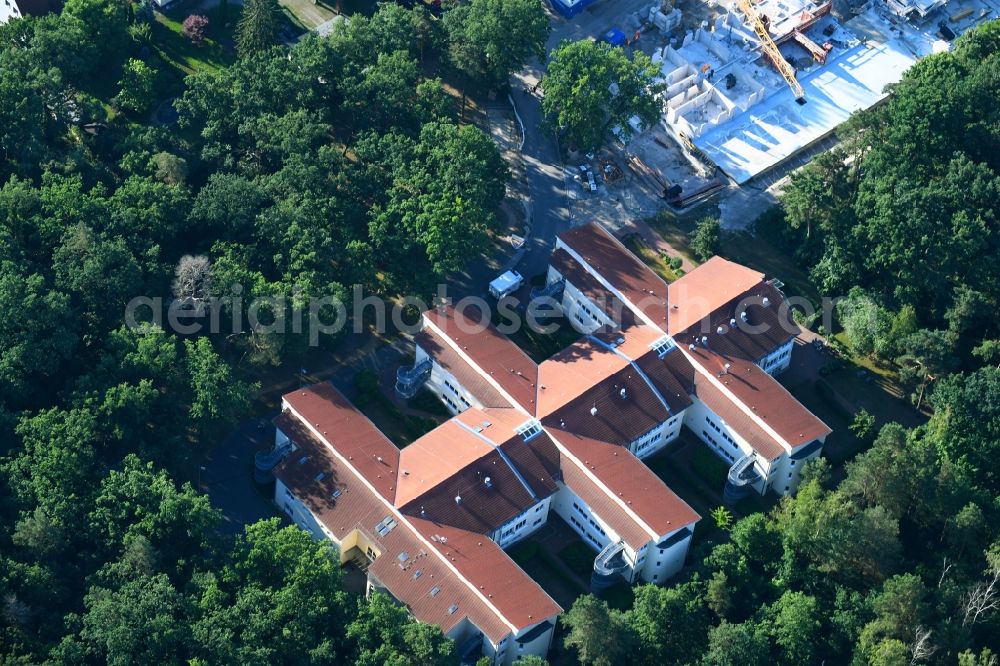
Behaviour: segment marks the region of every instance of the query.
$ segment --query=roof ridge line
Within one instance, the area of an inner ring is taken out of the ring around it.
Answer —
[[[733,393],[698,361],[693,359],[683,349],[681,350],[699,373],[704,376],[729,399],[738,406],[740,410],[780,444],[787,454],[795,448],[780,435],[767,423],[750,409],[743,400],[739,398]],[[769,378],[777,383],[769,374]],[[763,370],[759,371],[766,375]]]
[[[631,366],[643,380],[653,393],[670,416],[675,416],[665,399],[646,374],[638,365],[636,361],[623,353],[619,350],[607,344],[593,336],[588,336],[601,345],[628,361]]]
[[[456,353],[478,373],[482,377],[494,387],[514,408],[519,410],[531,417],[535,415],[529,412],[502,387],[491,374],[490,375],[463,350],[438,326],[426,316],[422,315],[425,325],[431,327],[452,349]],[[535,408],[537,411],[537,377],[535,382],[536,402]]]
[[[492,446],[494,450],[498,453],[518,479],[527,492],[536,500],[538,499],[537,493],[529,486],[520,472],[509,458],[493,440],[487,437],[470,426],[455,417],[454,421],[461,427],[476,436]]]
[[[519,630],[503,613],[436,548],[409,521],[406,516],[395,505],[384,498],[374,487],[365,476],[358,471],[330,442],[293,408],[289,406],[290,411],[326,446],[330,449],[334,456],[340,460],[388,509],[398,522],[402,522],[413,532],[414,536],[432,552],[436,554],[439,560],[450,570],[491,610],[496,614],[511,631],[515,636]]]
[[[620,299],[627,305],[634,315],[638,317],[644,322],[656,329],[666,334],[666,330],[657,324],[643,312],[629,299],[618,289],[611,284],[604,276],[597,271],[570,245],[560,238],[563,243],[566,250],[590,274],[609,290],[613,294]],[[609,234],[607,235],[620,245],[635,261],[639,261],[631,251]],[[657,279],[663,280],[656,275]],[[665,289],[667,285],[663,282]],[[642,266],[646,268],[644,264]]]
[[[645,520],[640,517],[618,496],[569,450],[566,446],[550,433],[547,427],[543,426],[544,431],[563,453],[575,463],[584,473],[589,478],[599,487],[615,502],[632,518],[651,535],[654,539],[660,536]],[[617,446],[613,444],[604,443],[608,446]],[[623,449],[631,455],[633,455],[627,449]],[[566,431],[569,434],[574,434]]]

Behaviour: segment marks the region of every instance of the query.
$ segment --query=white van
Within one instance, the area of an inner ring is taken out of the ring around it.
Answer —
[[[512,270],[504,273],[492,281],[489,286],[490,294],[499,300],[517,290],[523,282],[523,277],[517,272]]]

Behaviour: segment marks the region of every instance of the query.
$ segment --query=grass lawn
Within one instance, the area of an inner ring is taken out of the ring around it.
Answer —
[[[712,488],[723,488],[728,477],[729,466],[705,444],[692,448],[689,460],[693,470]]]
[[[694,265],[701,263],[696,257],[691,247],[690,236],[694,229],[696,221],[702,217],[679,217],[668,211],[664,210],[653,217],[646,220],[650,227],[659,234],[667,242]]]
[[[426,389],[421,389],[415,396],[407,401],[407,405],[411,408],[444,418],[450,418],[451,414],[445,405],[430,391]]]
[[[529,539],[514,546],[507,551],[508,555],[558,603],[565,609],[569,609],[575,600],[590,591],[580,587],[578,583],[563,571],[560,565],[534,541]]]
[[[794,262],[793,258],[765,238],[745,232],[723,233],[721,256],[764,273],[767,278],[776,278],[785,283],[785,293],[789,296],[803,296],[815,304],[819,302],[821,295],[814,285],[810,282],[805,272]]]
[[[582,579],[587,580],[591,575],[596,555],[592,548],[582,541],[574,541],[559,551],[558,550],[557,556],[566,566]]]
[[[279,0],[279,3],[290,22],[299,27],[304,31],[310,30],[334,18],[337,14],[324,2],[313,2],[313,0]]]
[[[797,265],[792,257],[761,234],[743,232],[723,232],[721,253],[723,257],[765,273],[768,278],[777,278],[786,284],[786,292],[789,296],[801,295],[818,304],[821,295],[809,280],[807,274]],[[694,263],[698,264],[691,249],[690,238],[696,223],[705,215],[678,217],[665,211],[646,221],[672,246]]]
[[[358,393],[354,403],[397,447],[403,448],[439,425],[438,421],[432,418],[425,418],[404,413],[382,393],[377,376],[372,370],[366,369],[359,372],[355,379],[355,383]]]
[[[668,259],[661,254],[646,245],[638,235],[631,235],[624,239],[624,244],[660,277],[666,282],[669,283],[679,279],[684,273],[682,269],[673,269],[670,265]]]
[[[540,324],[556,324],[558,328],[553,333],[544,333],[533,330],[527,323],[522,324],[516,331],[507,336],[522,349],[535,363],[540,363],[579,339],[580,335],[563,316],[551,319],[539,320]],[[493,322],[498,325],[503,322]]]
[[[233,33],[242,7],[232,4],[228,8],[228,26],[224,24],[219,6],[205,11],[204,14],[209,20],[208,36],[201,45],[196,45],[183,35],[182,21],[193,11],[176,10],[165,13],[156,12],[153,26],[153,46],[161,58],[176,70],[179,76],[185,76],[200,71],[217,71],[230,65],[235,59],[235,54],[232,49]]]

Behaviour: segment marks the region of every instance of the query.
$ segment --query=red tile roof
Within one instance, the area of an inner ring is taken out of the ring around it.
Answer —
[[[302,421],[310,425],[315,433],[329,440],[377,490],[385,498],[391,502],[395,495],[395,486],[400,452],[398,448],[329,382],[324,382],[293,391],[282,397],[284,401]]]
[[[320,442],[304,424],[287,411],[274,424],[294,442],[297,448],[295,452],[285,457],[274,470],[275,476],[294,493],[299,500],[308,507],[317,520],[323,524],[340,540],[355,529],[366,526],[369,531],[387,514],[386,507],[376,494],[367,487],[356,473],[337,459],[329,448]],[[332,498],[335,491],[340,493],[337,498]]]
[[[736,356],[756,362],[799,334],[800,329],[791,316],[791,310],[780,291],[767,282],[759,282],[746,291],[741,293],[686,329],[673,335],[678,344],[701,343],[702,338],[708,337],[708,346],[715,351],[726,356]],[[766,298],[768,305],[763,305]]]
[[[749,268],[716,256],[670,284],[668,290],[670,307],[668,317],[669,324],[668,331],[671,335],[682,332],[694,325],[738,296],[763,282],[764,274]]]
[[[387,499],[366,485],[353,461],[347,463],[338,444],[349,440],[320,438],[292,413],[288,413],[277,422],[298,448],[276,467],[275,475],[339,541],[357,529],[381,551],[368,571],[421,621],[438,625],[446,632],[466,618],[496,643],[512,631],[522,631],[560,612],[561,608],[493,542],[480,535],[395,513]],[[385,534],[379,534],[375,526],[390,515],[397,520],[397,525]],[[328,410],[355,410],[331,387],[340,399],[328,402]],[[481,554],[481,559],[462,556],[471,553],[473,541]],[[448,542],[432,540],[435,535],[444,536]],[[294,394],[285,395],[286,403]]]
[[[651,322],[666,331],[667,324],[667,300],[668,292],[666,283],[621,243],[596,223],[591,222],[558,234],[558,238],[571,249],[595,272],[600,275],[629,301],[635,307],[649,318]]]
[[[452,419],[435,428],[409,445],[400,453],[398,485],[395,500],[396,506],[402,506],[431,490],[452,476],[493,451],[493,446]]]
[[[545,417],[628,365],[628,360],[616,354],[597,342],[589,338],[582,338],[542,363],[539,367],[538,417]]]
[[[692,351],[686,348],[682,349],[686,356],[696,364],[695,382],[697,395],[704,401],[703,396],[713,396],[717,390],[726,395],[727,401],[715,401],[714,405],[730,416],[725,420],[735,423],[749,423],[735,418],[737,411],[775,440],[770,430],[792,448],[807,444],[832,432],[830,428],[795,399],[779,382],[753,363],[733,356],[723,356],[703,347],[697,347]],[[763,445],[762,455],[768,456],[775,451]],[[705,383],[710,383],[714,390],[705,388]],[[725,403],[732,403],[732,410],[725,407]],[[721,417],[726,418],[723,413],[715,412]],[[730,367],[725,369],[727,362]]]
[[[438,363],[444,370],[450,374],[483,405],[489,407],[511,407],[510,403],[506,400],[496,388],[446,342],[434,328],[426,327],[414,336],[414,342]]]
[[[626,449],[553,428],[548,428],[553,437],[569,454],[563,456],[562,466],[564,483],[596,512],[631,548],[640,548],[649,541],[696,522],[701,517],[674,493],[642,462]]]
[[[559,614],[563,609],[494,542],[481,535],[414,517],[411,521],[413,526],[445,559],[462,572],[463,577],[476,589],[506,618],[520,630]],[[435,534],[445,539],[434,539]]]
[[[573,400],[543,419],[545,425],[573,432],[597,440],[620,445],[625,445],[669,419],[671,415],[668,409],[642,376],[632,365],[626,365],[623,369],[597,383]]]
[[[585,296],[620,327],[635,326],[637,318],[630,308],[626,305],[578,262],[565,250],[565,249],[557,248],[550,257],[550,264],[567,282],[571,284]]]
[[[518,346],[483,319],[483,313],[473,306],[461,312],[449,305],[423,312],[424,320],[436,329],[440,336],[447,339],[455,351],[466,356],[477,366],[504,392],[508,394],[516,404],[529,413],[534,413],[538,367]]]
[[[650,380],[670,407],[672,413],[676,414],[682,411],[692,404],[690,396],[694,394],[694,378],[695,370],[689,361],[678,349],[674,348],[661,357],[656,351],[651,350],[637,359],[636,363]]]
[[[544,433],[525,443],[521,437],[512,438],[506,450],[490,445],[489,452],[453,472],[401,507],[402,512],[408,515],[438,522],[469,531],[488,535],[531,507],[554,493],[558,489],[555,480],[542,464],[531,464],[530,468],[522,469],[506,451],[515,451],[520,462],[532,463],[536,456],[549,457],[549,453],[535,454],[541,448],[555,447]],[[527,452],[520,449],[534,449]]]

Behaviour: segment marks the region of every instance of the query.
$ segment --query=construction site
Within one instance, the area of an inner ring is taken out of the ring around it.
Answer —
[[[842,0],[819,2],[812,0],[665,0],[621,18],[623,31],[642,35],[631,47],[645,51],[661,69],[663,112],[661,124],[635,136],[621,148],[620,160],[641,163],[633,172],[644,173],[663,186],[662,197],[680,207],[731,184],[742,185],[766,175],[828,141],[835,128],[857,111],[876,105],[888,95],[886,87],[900,80],[904,72],[923,56],[950,49],[952,40],[978,23],[1000,15],[999,0],[874,0],[853,6]]]

